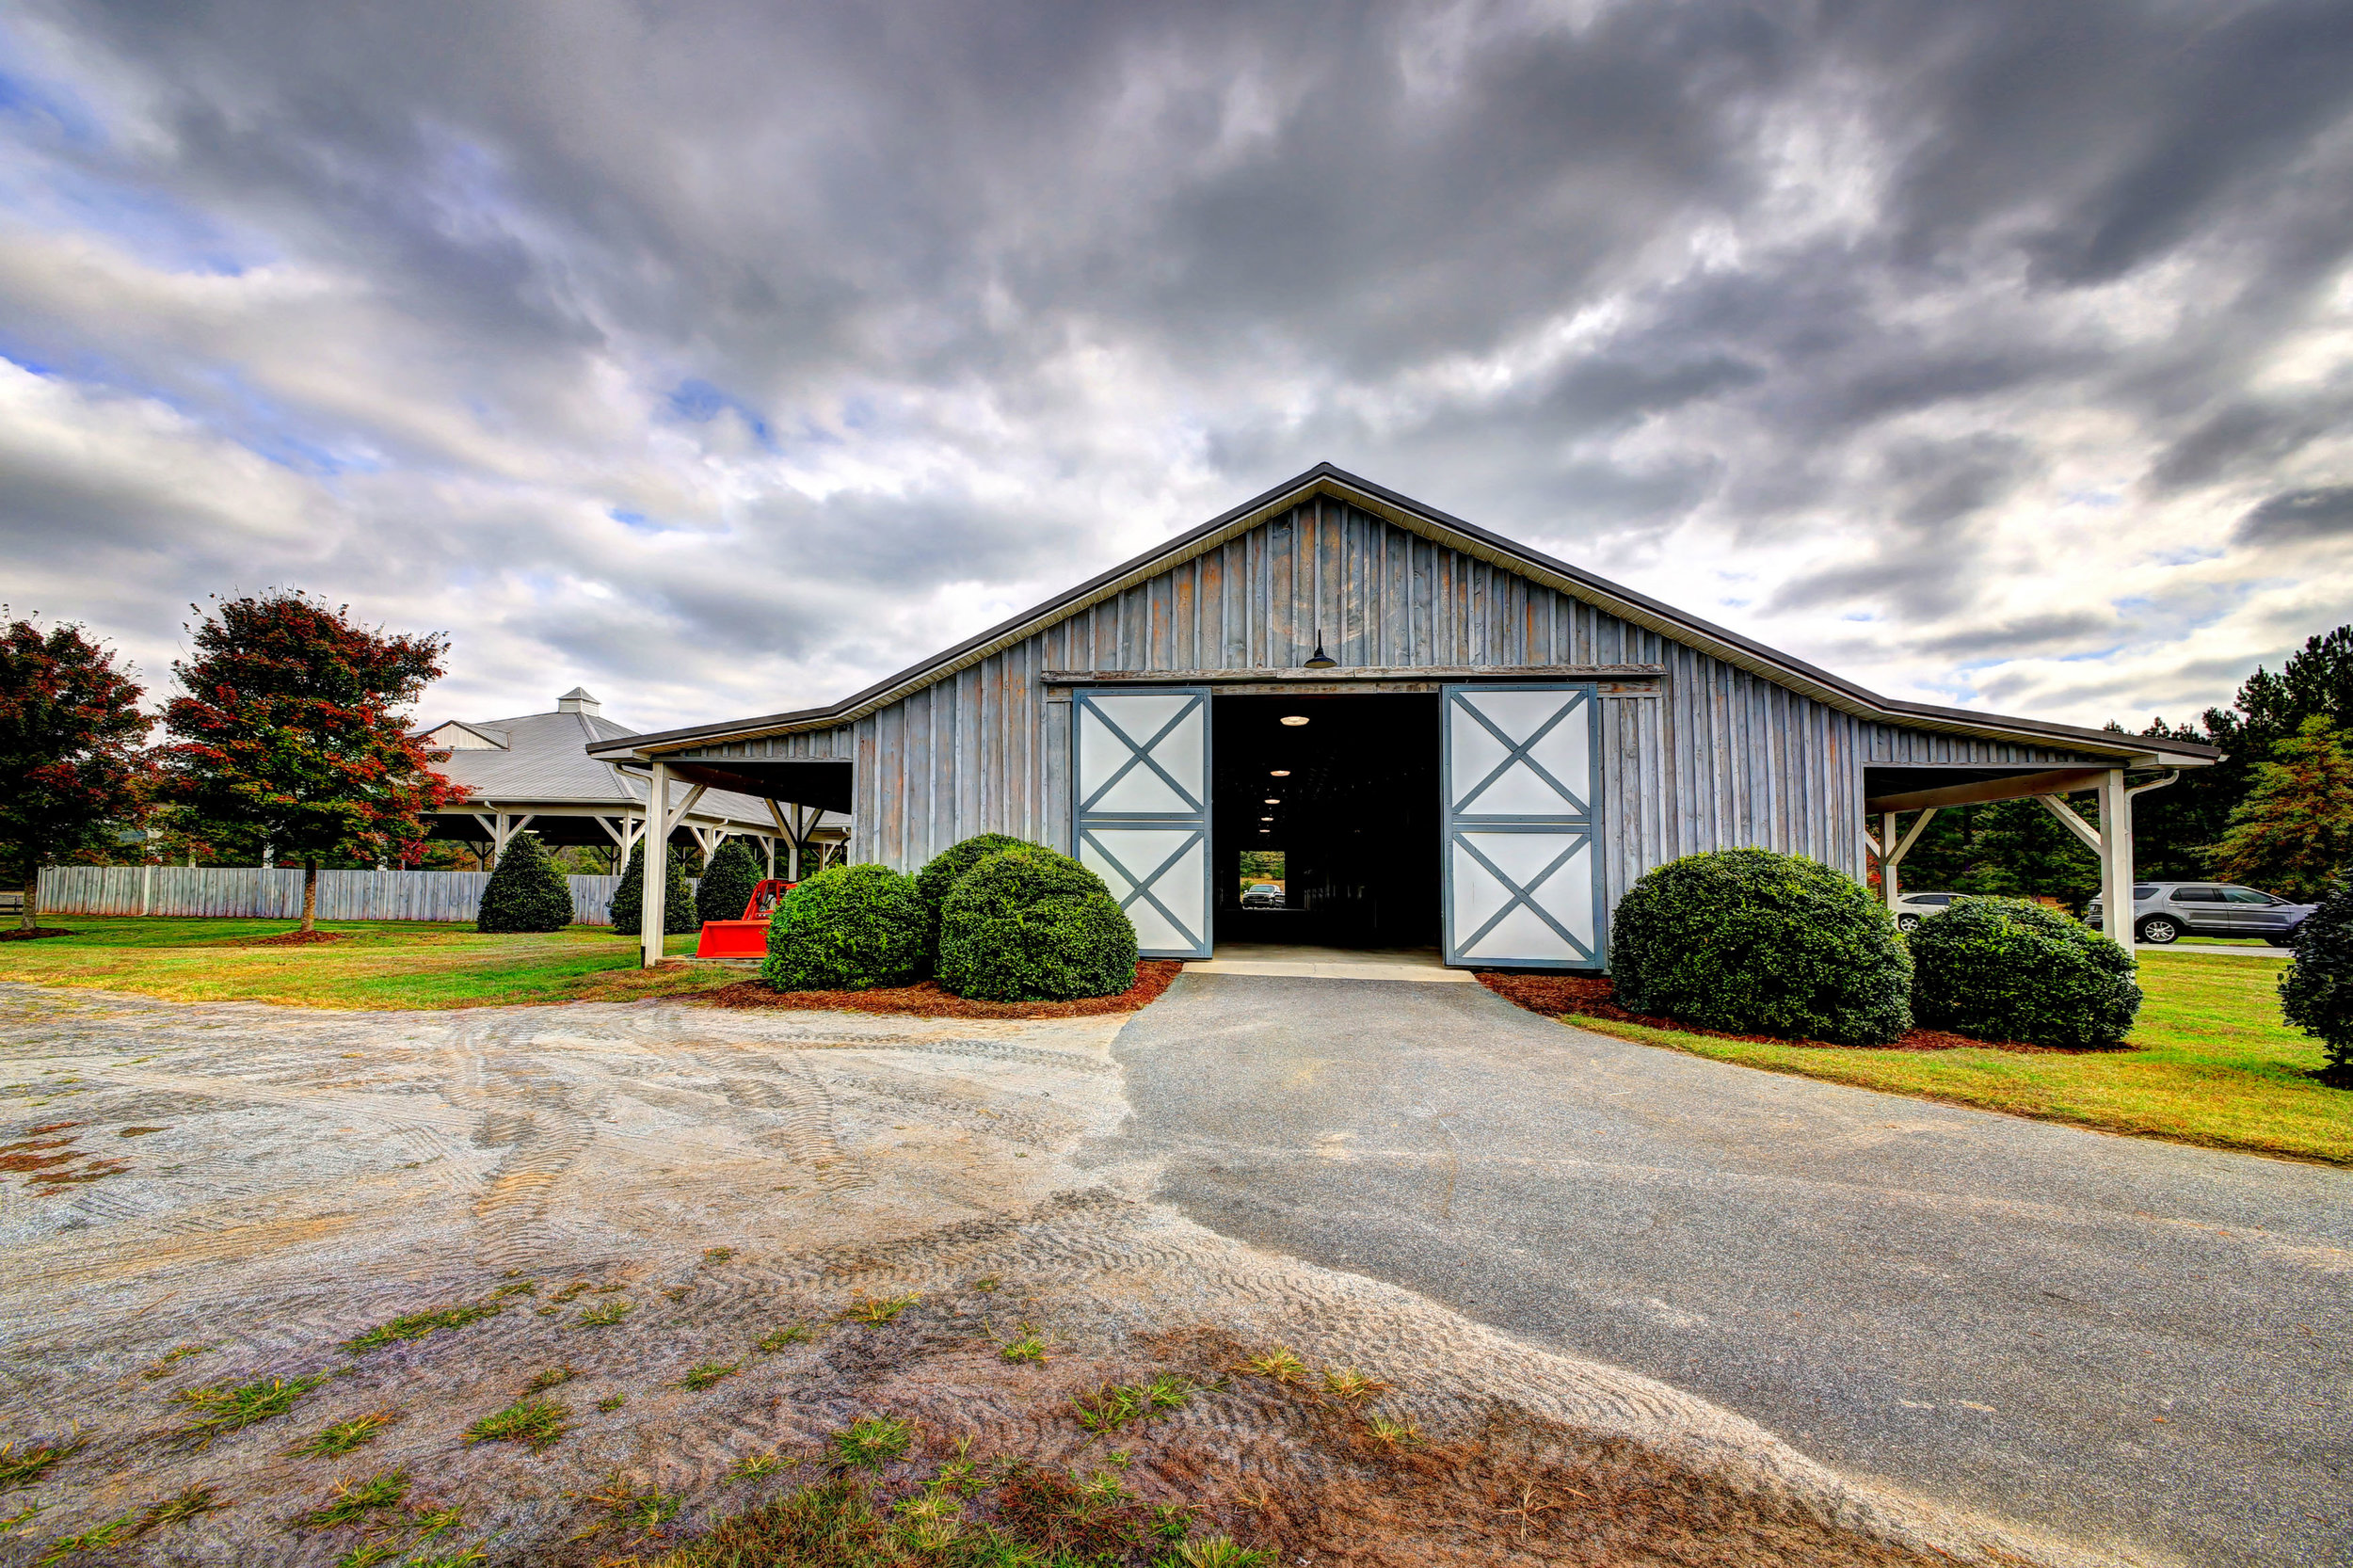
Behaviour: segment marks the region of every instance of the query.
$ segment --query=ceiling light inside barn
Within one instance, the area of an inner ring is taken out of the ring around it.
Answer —
[[[1288,715],[1281,717],[1279,722],[1286,727],[1301,727],[1306,725],[1309,721],[1308,717],[1304,715]]]
[[[1281,804],[1278,797],[1267,797],[1262,804],[1273,806]]]
[[[1283,769],[1271,770],[1270,776],[1276,777],[1286,777],[1290,776],[1290,770]]]
[[[1271,816],[1264,816],[1259,820],[1263,823],[1270,823],[1275,819]]]

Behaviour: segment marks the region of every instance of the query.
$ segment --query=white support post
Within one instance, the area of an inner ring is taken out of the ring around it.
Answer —
[[[765,879],[774,880],[776,872],[776,838],[771,835],[762,835],[761,839],[765,858]]]
[[[669,829],[667,764],[658,760],[652,761],[641,891],[641,968],[651,968],[662,960],[666,907],[666,848]]]
[[[2134,879],[2134,851],[2130,798],[2123,769],[2109,769],[2099,789],[2100,835],[2103,843],[2102,869],[2103,927],[2105,934],[2131,952],[2135,943],[2133,887]]]
[[[1897,814],[1893,812],[1882,813],[1880,839],[1882,849],[1881,860],[1884,902],[1892,913],[1899,900]]]

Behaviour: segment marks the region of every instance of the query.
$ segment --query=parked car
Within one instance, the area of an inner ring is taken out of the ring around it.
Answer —
[[[2137,941],[2154,945],[2167,945],[2185,936],[2261,937],[2281,948],[2292,944],[2296,930],[2316,906],[2297,904],[2247,887],[2205,882],[2135,884],[2134,888],[2134,928]],[[2103,900],[2095,897],[2086,910],[2086,921],[2095,926],[2102,924]]]
[[[1900,892],[1894,908],[1898,931],[1910,932],[1917,928],[1925,918],[1940,913],[1957,898],[1967,896],[1949,892]]]
[[[1241,901],[1243,907],[1280,907],[1285,904],[1284,889],[1280,885],[1270,882],[1260,882],[1250,886],[1242,893]]]

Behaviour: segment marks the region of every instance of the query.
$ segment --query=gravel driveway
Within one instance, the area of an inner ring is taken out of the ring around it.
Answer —
[[[1212,1230],[1409,1288],[1531,1341],[1652,1376],[1731,1408],[1839,1468],[2097,1546],[2200,1563],[2353,1563],[2353,1173],[2093,1133],[1742,1068],[1613,1040],[1520,1011],[1480,987],[1188,975],[1113,1041],[1135,1115],[1093,1159],[1161,1160],[1159,1195]]]

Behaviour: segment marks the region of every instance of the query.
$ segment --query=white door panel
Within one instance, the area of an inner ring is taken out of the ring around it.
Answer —
[[[1207,957],[1211,950],[1208,692],[1200,688],[1160,688],[1148,691],[1084,689],[1073,694],[1074,825],[1078,859],[1100,875],[1135,925],[1144,957]]]
[[[1447,686],[1442,737],[1446,874],[1446,954],[1449,964],[1595,968],[1603,965],[1602,897],[1595,843],[1598,802],[1598,704],[1590,685]]]

